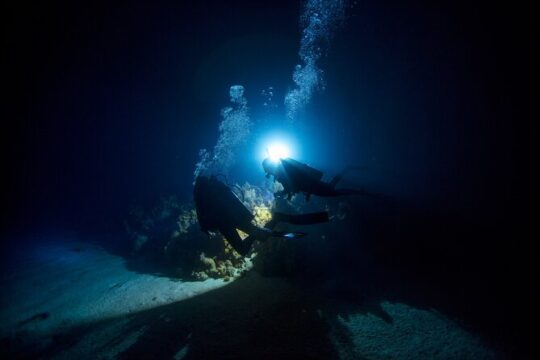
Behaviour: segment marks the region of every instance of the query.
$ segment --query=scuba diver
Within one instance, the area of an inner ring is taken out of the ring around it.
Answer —
[[[276,212],[272,214],[272,219],[263,229],[253,224],[254,215],[250,212],[226,184],[220,181],[214,176],[209,177],[200,175],[196,179],[194,187],[194,199],[198,220],[202,232],[219,231],[236,251],[243,256],[247,254],[255,240],[263,241],[271,237],[299,238],[308,234],[301,232],[279,232],[272,229],[280,222],[301,225],[315,224],[329,221],[328,212],[320,212],[296,215],[290,215]],[[242,240],[237,230],[247,233],[248,237]]]
[[[273,176],[275,181],[281,183],[284,189],[275,195],[287,195],[287,200],[291,200],[293,195],[300,192],[305,194],[306,201],[309,201],[311,194],[323,197],[332,197],[348,195],[355,195],[378,196],[359,189],[336,189],[337,184],[348,171],[356,169],[358,167],[347,167],[329,182],[322,182],[323,172],[291,158],[285,158],[274,160],[267,158],[263,160],[262,165],[267,177]]]

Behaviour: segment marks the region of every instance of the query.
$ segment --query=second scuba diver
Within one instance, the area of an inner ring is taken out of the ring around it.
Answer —
[[[329,182],[322,182],[323,172],[293,159],[289,158],[279,159],[274,161],[269,158],[265,158],[262,164],[267,177],[273,176],[275,181],[280,182],[284,189],[275,195],[286,195],[288,200],[291,200],[292,196],[297,193],[304,193],[307,202],[309,201],[311,194],[322,197],[331,197],[347,195],[357,195],[378,196],[363,190],[357,189],[346,189],[344,188],[336,189],[336,185],[348,171],[355,169],[354,167],[347,167]]]

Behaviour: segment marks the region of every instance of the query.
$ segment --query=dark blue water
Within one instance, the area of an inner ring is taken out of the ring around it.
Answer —
[[[26,325],[55,320],[54,314],[37,313],[1,340],[17,356],[76,356],[68,351],[79,336],[86,340],[109,331],[128,335],[143,327],[146,334],[115,349],[115,357],[179,356],[180,345],[188,344],[187,358],[215,358],[209,348],[228,358],[258,357],[263,358],[418,358],[418,343],[406,342],[384,354],[362,349],[362,333],[373,328],[382,348],[393,334],[383,326],[451,328],[415,311],[434,309],[465,333],[449,331],[447,344],[431,337],[423,342],[441,358],[461,358],[462,352],[446,353],[454,343],[469,344],[463,334],[471,334],[470,355],[532,359],[531,333],[523,326],[534,322],[532,311],[537,291],[532,278],[536,268],[529,236],[524,235],[529,214],[525,204],[531,193],[519,170],[524,162],[533,165],[519,152],[521,120],[530,117],[523,106],[529,75],[532,29],[529,11],[492,4],[338,1],[289,2],[237,1],[218,3],[204,1],[188,3],[130,4],[40,4],[7,6],[5,29],[5,70],[2,142],[3,165],[2,238],[3,280],[24,279],[25,264],[47,264],[48,254],[65,254],[49,243],[68,243],[65,258],[84,264],[94,245],[121,259],[123,266],[135,274],[184,279],[170,268],[180,257],[165,260],[160,254],[166,243],[157,241],[146,249],[150,259],[138,258],[125,224],[136,221],[130,212],[137,206],[151,212],[161,197],[176,196],[176,204],[190,204],[200,149],[206,149],[219,160],[204,163],[213,173],[223,173],[229,183],[267,186],[261,164],[267,147],[282,141],[296,159],[324,171],[327,180],[350,164],[365,169],[346,175],[343,187],[363,187],[385,199],[357,197],[306,202],[301,198],[283,208],[303,212],[327,209],[347,212],[343,219],[309,229],[310,235],[292,245],[292,259],[276,250],[263,267],[215,292],[147,309],[113,331],[101,317],[94,329],[86,323],[61,334],[32,334],[23,347],[17,345]],[[187,258],[207,245],[196,228],[191,242],[182,243],[176,253]],[[266,297],[275,292],[277,299],[257,305],[257,290]],[[170,230],[157,220],[150,231],[160,235]],[[244,92],[232,101],[230,87],[241,84]],[[231,127],[228,139],[218,130],[221,122]],[[161,325],[151,321],[164,314],[172,320]],[[1,305],[7,310],[14,298],[4,295]],[[182,335],[171,346],[174,328]],[[230,106],[237,112],[224,116],[222,110]],[[377,326],[366,313],[385,321]],[[199,325],[211,318],[212,329]],[[480,342],[489,352],[476,352]],[[221,343],[212,330],[227,338]]]

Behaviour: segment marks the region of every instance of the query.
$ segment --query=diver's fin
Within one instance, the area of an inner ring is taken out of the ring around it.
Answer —
[[[365,167],[359,166],[348,166],[344,169],[338,174],[331,179],[330,184],[333,188],[337,185],[337,184],[347,172],[355,170],[357,171],[361,170],[365,170]]]
[[[351,189],[344,188],[340,189],[335,189],[335,192],[337,196],[352,195],[364,196],[379,199],[387,199],[387,196],[377,193],[368,192],[368,191],[361,189]]]
[[[398,175],[395,173],[386,169],[375,166],[347,166],[347,167],[340,172],[340,173],[333,177],[329,183],[333,187],[335,187],[345,174],[351,171],[362,171],[365,173],[371,173],[385,174],[385,176],[393,176]]]
[[[272,229],[280,222],[284,222],[292,224],[301,225],[308,225],[321,223],[330,221],[329,220],[328,212],[318,212],[302,214],[294,215],[286,214],[278,212],[274,212],[272,218],[272,220],[268,223],[266,225],[267,228]]]
[[[238,243],[234,246],[235,250],[243,256],[245,256],[250,252],[251,246],[255,240],[264,241],[271,237],[275,237],[291,239],[297,239],[303,237],[308,234],[304,232],[289,232],[271,231],[267,229],[259,229],[254,232],[243,240],[240,244]]]
[[[303,237],[307,235],[307,233],[303,232],[284,232],[272,231],[271,236],[273,237],[277,237],[294,239]]]

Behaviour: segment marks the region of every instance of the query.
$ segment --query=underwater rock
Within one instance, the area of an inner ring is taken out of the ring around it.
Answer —
[[[134,249],[135,251],[139,251],[148,240],[149,239],[148,236],[141,234],[136,233],[135,235],[134,233]]]
[[[182,207],[182,211],[178,217],[178,222],[177,220],[180,234],[184,234],[188,232],[189,228],[197,223],[197,216],[196,211],[193,207],[189,207],[185,205],[183,206]]]
[[[214,259],[210,258],[205,256],[204,253],[201,253],[200,258],[201,262],[207,267],[210,272],[214,272],[217,271],[216,265]]]
[[[172,195],[167,197],[161,197],[149,210],[145,210],[141,207],[136,207],[130,211],[128,220],[124,222],[126,230],[133,242],[133,250],[136,252],[148,252],[153,253],[159,249],[163,249],[171,237],[174,237],[176,232],[185,230],[189,226],[180,227],[176,222],[176,218],[186,211],[177,200],[176,196]],[[189,224],[189,216],[185,216],[187,220]]]
[[[257,226],[264,227],[272,218],[271,210],[269,207],[263,206],[255,206],[253,210],[253,211],[255,218],[254,220]]]
[[[253,185],[246,182],[241,186],[235,185],[233,189],[246,207],[253,213],[256,218],[256,222],[258,226],[264,226],[271,218],[271,212],[274,206],[275,201],[274,197],[274,193],[272,189],[265,188]]]
[[[196,280],[201,281],[207,280],[209,277],[204,271],[201,271],[197,272],[193,272],[193,276]]]
[[[248,257],[244,258],[239,255],[233,250],[214,258],[209,258],[202,253],[200,257],[200,265],[192,273],[192,277],[196,280],[202,281],[209,278],[218,279],[228,279],[227,281],[231,280],[240,276],[246,271],[252,268],[252,263]]]
[[[262,272],[269,275],[276,274],[290,274],[294,266],[294,248],[289,241],[271,239],[265,243],[257,244],[249,257],[241,257],[220,233],[212,233],[206,234],[200,231],[194,206],[190,203],[180,204],[175,196],[164,196],[159,199],[154,206],[145,211],[141,206],[130,211],[130,218],[125,222],[126,230],[132,241],[135,256],[144,258],[163,268],[163,272],[173,277],[203,281],[209,278],[223,279],[227,277],[231,280],[240,276],[253,267],[255,261],[264,264]],[[272,218],[272,212],[276,206],[272,188],[268,186],[256,186],[246,182],[242,185],[234,185],[232,189],[254,216],[253,224],[263,228]],[[249,235],[238,230],[242,239]],[[285,212],[296,212],[296,205],[290,211]]]
[[[227,257],[228,256],[232,257],[233,260],[235,260],[235,264],[238,263],[238,262],[242,257],[239,253],[235,251],[233,247],[225,240],[224,241],[224,253]],[[242,236],[242,233],[239,234]]]
[[[284,189],[283,185],[280,182],[276,181],[272,181],[269,183],[270,191],[273,193],[271,194],[275,194],[279,192],[282,192]]]

